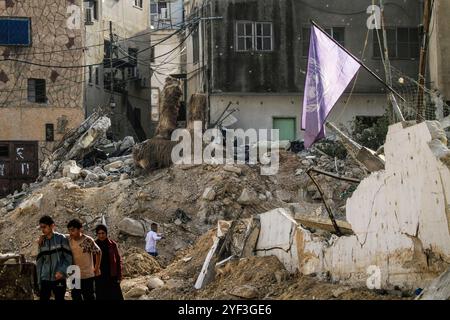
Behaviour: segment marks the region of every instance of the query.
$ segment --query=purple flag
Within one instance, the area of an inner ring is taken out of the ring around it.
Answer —
[[[303,109],[302,122],[302,130],[305,130],[304,139],[305,148],[309,148],[317,141],[325,137],[325,130],[324,125],[327,117],[334,106],[360,68],[360,64],[319,29],[313,26],[311,30],[307,76],[305,85]]]

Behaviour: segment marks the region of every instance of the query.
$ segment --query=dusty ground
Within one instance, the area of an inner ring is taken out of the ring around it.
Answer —
[[[236,299],[236,295],[230,294],[244,284],[250,286],[256,299],[375,299],[396,298],[396,296],[381,295],[362,289],[353,289],[320,281],[316,278],[288,275],[281,263],[274,257],[253,257],[229,262],[218,270],[215,280],[199,292],[193,286],[212,243],[215,225],[219,219],[230,220],[247,217],[293,203],[305,201],[320,203],[314,196],[316,192],[303,172],[312,165],[321,165],[319,160],[305,160],[292,153],[282,152],[280,156],[281,168],[277,176],[261,176],[258,166],[234,166],[236,172],[225,170],[223,166],[209,165],[174,167],[157,171],[145,176],[133,175],[129,178],[120,180],[112,177],[94,187],[85,187],[85,183],[65,178],[51,181],[32,193],[44,195],[40,206],[23,210],[19,208],[0,216],[0,252],[19,252],[25,254],[28,259],[33,260],[38,252],[35,241],[39,235],[37,224],[40,217],[45,214],[51,215],[57,223],[57,231],[66,232],[65,226],[70,219],[79,218],[85,223],[85,233],[92,235],[95,225],[105,220],[110,228],[110,237],[118,242],[120,250],[124,256],[126,280],[122,283],[125,293],[138,286],[142,292],[135,291],[132,298],[152,299]],[[144,237],[131,236],[119,231],[118,224],[125,217],[146,223],[157,222],[167,238],[159,243],[159,257],[155,260],[144,253]],[[323,178],[324,186],[338,208],[345,200],[340,196],[352,188],[347,182],[337,184]],[[250,204],[241,204],[238,200],[244,188],[253,191],[257,198]],[[155,275],[164,281],[164,286],[151,291],[147,289],[148,280]],[[191,220],[175,223],[180,209]],[[214,189],[214,198],[204,199],[204,192],[207,187]],[[347,174],[359,178],[364,174],[360,169]],[[332,159],[320,159],[326,162],[333,163]]]
[[[244,285],[253,287],[255,295],[254,299],[310,300],[315,299],[323,300],[327,299],[348,300],[382,300],[411,299],[411,297],[402,297],[402,292],[377,292],[364,288],[353,288],[345,285],[335,284],[313,277],[298,275],[290,275],[276,257],[253,257],[234,260],[216,269],[216,278],[203,289],[199,290],[194,289],[194,285],[203,263],[205,257],[212,243],[213,229],[199,239],[196,245],[184,251],[177,260],[165,269],[147,276],[125,280],[122,285],[126,297],[127,291],[137,286],[146,287],[151,278],[156,277],[163,280],[165,284],[163,287],[151,290],[139,298],[143,300],[164,299],[241,299],[232,293]]]

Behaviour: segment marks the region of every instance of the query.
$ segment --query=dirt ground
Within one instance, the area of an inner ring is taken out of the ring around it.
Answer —
[[[93,230],[98,223],[105,221],[109,227],[109,236],[118,242],[120,250],[124,258],[125,279],[122,284],[125,295],[133,289],[133,295],[142,299],[238,299],[236,292],[243,284],[255,299],[393,299],[399,297],[394,295],[382,295],[363,289],[354,289],[321,281],[317,278],[289,275],[276,257],[252,257],[228,262],[217,270],[215,279],[201,290],[195,290],[194,285],[213,240],[217,221],[244,218],[293,203],[304,201],[304,190],[309,192],[308,200],[317,203],[321,201],[311,199],[311,183],[304,174],[298,174],[298,169],[305,171],[308,167],[318,163],[311,160],[306,161],[293,153],[282,152],[280,156],[281,170],[274,176],[262,176],[258,166],[237,165],[231,170],[215,165],[180,166],[159,170],[144,176],[136,175],[126,179],[111,179],[94,187],[84,187],[82,183],[65,178],[52,180],[41,188],[33,190],[33,194],[43,194],[42,200],[39,206],[23,210],[19,208],[0,216],[0,252],[21,252],[32,262],[37,253],[36,240],[40,234],[37,224],[42,215],[51,215],[57,223],[57,231],[65,233],[67,221],[79,217],[84,223],[86,233],[93,236]],[[119,230],[119,222],[126,217],[148,224],[155,221],[166,238],[158,244],[159,255],[156,260],[144,253],[144,236],[132,236]],[[238,200],[244,189],[252,190],[257,197],[251,204],[242,204]],[[157,277],[165,283],[163,287],[151,290],[146,287],[151,277]],[[351,185],[343,184],[335,186],[326,179],[322,181],[337,194],[348,189]],[[204,190],[209,187],[214,191],[214,196],[205,199]],[[277,196],[281,190],[286,200]],[[186,219],[180,219],[180,211]]]

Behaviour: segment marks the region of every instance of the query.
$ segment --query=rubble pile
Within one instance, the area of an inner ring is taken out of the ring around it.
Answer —
[[[278,208],[285,208],[295,216],[312,215],[328,219],[318,190],[306,173],[309,168],[314,167],[339,175],[360,179],[367,173],[351,158],[339,159],[316,149],[308,151],[302,150],[297,153],[280,149],[280,167],[276,175],[262,176],[260,165],[173,165],[167,168],[143,171],[132,154],[137,146],[131,136],[117,142],[108,140],[104,131],[108,122],[98,115],[89,119],[57,146],[51,158],[44,162],[39,180],[0,200],[0,252],[20,252],[32,261],[37,255],[36,240],[40,233],[36,226],[39,217],[45,214],[51,215],[57,223],[57,231],[65,233],[66,222],[77,217],[84,223],[86,233],[92,235],[97,223],[105,223],[109,228],[109,236],[118,242],[120,250],[124,257],[125,279],[123,284],[125,296],[131,299],[190,297],[206,298],[217,291],[216,298],[266,298],[279,282],[285,282],[285,268],[273,257],[251,257],[253,248],[240,246],[249,232],[247,223],[237,224],[224,254],[231,254],[235,257],[217,269],[216,277],[201,290],[195,290],[194,285],[212,245],[217,223],[221,221],[251,221],[253,216]],[[338,219],[345,220],[345,201],[355,188],[354,184],[325,176],[317,176],[327,200]],[[151,223],[156,223],[166,238],[158,244],[159,254],[156,260],[143,251],[145,234],[149,231]],[[249,276],[244,274],[234,276],[225,271],[245,264],[254,274],[254,278],[246,280]],[[246,260],[239,262],[240,255],[246,256]]]
[[[149,275],[160,271],[161,268],[158,262],[144,250],[139,248],[130,248],[124,253],[123,258],[123,278],[129,278],[138,277],[142,275],[148,274]]]

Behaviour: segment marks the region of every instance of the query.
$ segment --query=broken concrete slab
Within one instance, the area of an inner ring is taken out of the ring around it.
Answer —
[[[136,285],[136,286],[132,288],[127,292],[124,294],[124,298],[127,299],[137,299],[147,294],[149,290],[148,288],[142,285]]]
[[[151,290],[163,287],[165,285],[164,282],[160,278],[156,277],[151,277],[148,282],[147,284],[147,288],[148,286],[149,290]]]
[[[92,125],[78,140],[74,145],[70,151],[66,154],[65,158],[66,160],[73,159],[78,159],[92,147],[93,147],[95,143],[98,139],[104,135],[111,125],[111,120],[107,117],[101,117],[92,124]]]
[[[238,297],[244,299],[254,299],[258,297],[259,293],[258,289],[251,285],[245,285],[238,287],[234,288],[228,292],[230,295]]]
[[[449,167],[441,161],[429,146],[432,137],[426,123],[405,127],[401,124],[390,126],[385,147],[386,169],[375,173],[364,179],[347,202],[346,209],[346,217],[355,235],[338,237],[333,236],[329,239],[306,230],[288,214],[280,208],[261,215],[261,232],[257,247],[258,255],[276,255],[289,271],[299,270],[304,274],[329,274],[333,281],[347,282],[352,284],[366,286],[368,267],[375,266],[381,273],[380,288],[389,289],[396,286],[403,289],[423,287],[435,278],[436,273],[446,270],[450,257],[450,228],[448,211],[450,195],[450,174]]]
[[[128,235],[140,237],[144,237],[146,233],[146,229],[143,223],[139,221],[129,218],[125,218],[119,222],[118,227],[120,231],[121,232]]]
[[[215,199],[216,195],[216,194],[213,188],[211,187],[209,187],[205,189],[202,197],[203,199],[209,201],[213,201]]]
[[[43,193],[37,193],[32,195],[20,204],[18,208],[20,209],[22,213],[34,210],[39,210],[41,206],[43,197]]]
[[[74,160],[70,160],[65,162],[62,164],[63,169],[62,172],[63,177],[67,177],[74,181],[78,179],[79,179],[81,172],[82,168],[80,168]]]
[[[450,268],[442,274],[437,278],[430,283],[430,285],[425,288],[422,292],[415,300],[450,300]]]
[[[116,161],[111,163],[110,163],[104,166],[104,170],[108,172],[116,172],[121,168],[123,167],[123,161]]]
[[[248,188],[244,188],[240,196],[237,201],[239,204],[246,205],[250,205],[258,202],[259,200],[258,194],[253,190]]]
[[[288,192],[284,190],[276,190],[275,192],[275,196],[280,200],[287,203],[291,201],[292,197],[292,195]]]
[[[235,173],[239,175],[242,173],[242,169],[238,167],[230,165],[225,165],[223,168],[224,171]]]
[[[292,217],[289,211],[286,209],[278,208],[259,215],[261,229],[256,247],[256,252],[258,256],[276,256],[285,267],[289,271],[294,273],[298,268],[298,257],[295,239],[295,231],[298,226],[297,222]]]

